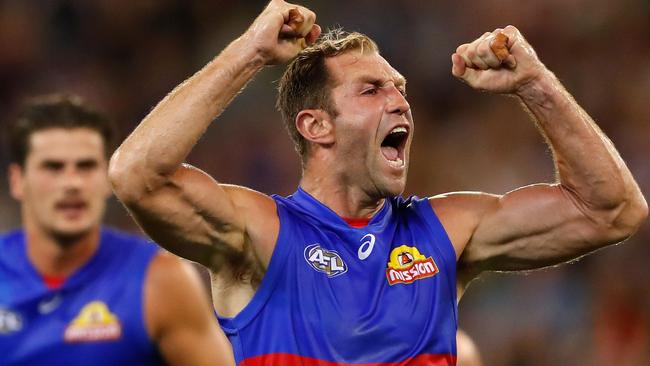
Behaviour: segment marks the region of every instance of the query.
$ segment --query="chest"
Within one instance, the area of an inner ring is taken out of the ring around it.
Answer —
[[[96,278],[92,282],[63,287],[55,291],[50,291],[27,281],[14,281],[15,286],[0,299],[0,306],[10,324],[6,324],[5,331],[0,334],[0,351],[10,355],[10,364],[51,364],[53,357],[64,363],[73,364],[94,352],[108,352],[105,361],[121,360],[122,355],[133,353],[124,349],[130,347],[137,349],[137,343],[147,339],[142,318],[142,284],[138,281],[126,281],[119,283],[110,278]]]
[[[315,329],[325,339],[338,340],[339,345],[369,342],[379,339],[389,342],[413,341],[432,334],[432,324],[442,328],[455,329],[456,314],[455,299],[455,263],[451,263],[440,249],[444,243],[419,229],[398,228],[376,232],[360,230],[323,230],[319,228],[305,229],[295,232],[290,244],[292,249],[282,273],[283,279],[272,300],[273,306],[284,307],[294,322],[303,324],[306,328]]]

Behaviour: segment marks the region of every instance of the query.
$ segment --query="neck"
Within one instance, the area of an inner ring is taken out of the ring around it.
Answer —
[[[57,236],[33,225],[26,223],[25,226],[27,253],[29,259],[40,275],[49,276],[67,277],[89,260],[98,248],[100,231],[98,226],[85,233],[74,237],[67,237]]]
[[[370,218],[380,210],[385,200],[383,197],[376,197],[369,194],[361,187],[349,183],[345,177],[331,172],[319,174],[312,169],[306,168],[300,183],[300,187],[319,201],[332,210],[341,217],[348,218]]]

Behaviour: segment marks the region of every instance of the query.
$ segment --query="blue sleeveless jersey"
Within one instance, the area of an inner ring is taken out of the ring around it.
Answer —
[[[103,228],[98,250],[88,262],[69,277],[60,288],[52,290],[47,288],[27,257],[24,231],[15,231],[0,237],[0,365],[31,365],[66,366],[81,365],[104,366],[127,365],[160,365],[164,364],[155,346],[150,340],[146,331],[143,314],[143,285],[148,266],[158,250],[156,246],[139,238]]]
[[[267,271],[252,301],[235,318],[220,318],[221,325],[232,342],[237,364],[241,366],[292,366],[375,365],[379,366],[406,365],[430,366],[456,365],[455,338],[457,327],[456,290],[456,259],[454,250],[443,228],[426,199],[396,197],[388,200],[365,228],[352,228],[335,213],[301,189],[288,198],[274,196],[280,221],[279,236]]]

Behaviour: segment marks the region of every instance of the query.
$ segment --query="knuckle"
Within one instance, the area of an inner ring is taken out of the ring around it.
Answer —
[[[520,34],[519,30],[515,27],[511,25],[509,25],[505,27],[505,31],[510,32],[514,34]]]
[[[481,42],[477,47],[477,54],[480,56],[487,56],[489,53],[489,49],[488,42]]]

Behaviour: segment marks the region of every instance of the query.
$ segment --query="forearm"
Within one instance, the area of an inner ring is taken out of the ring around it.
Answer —
[[[176,171],[209,125],[227,106],[236,95],[254,76],[264,65],[264,61],[257,54],[255,49],[247,44],[247,40],[242,36],[233,42],[218,56],[197,73],[178,86],[157,105],[124,142],[113,157],[112,166],[122,167],[130,171],[137,170],[138,174],[145,176],[149,175],[168,176]]]
[[[211,122],[221,113],[236,95],[264,65],[281,64],[290,61],[305,46],[313,43],[320,34],[320,27],[314,23],[316,16],[310,9],[280,1],[271,1],[242,36],[234,41],[216,58],[197,73],[180,85],[159,103],[124,142],[111,159],[109,174],[115,190],[120,199],[133,198],[137,200],[140,193],[147,191],[151,192],[168,183]]]
[[[623,160],[611,142],[588,115],[575,101],[551,72],[546,72],[541,77],[519,89],[517,94],[534,118],[553,151],[559,182],[575,196],[584,209],[596,211],[618,211],[632,208],[632,214],[639,214],[638,210],[644,211],[645,202],[639,188]]]

